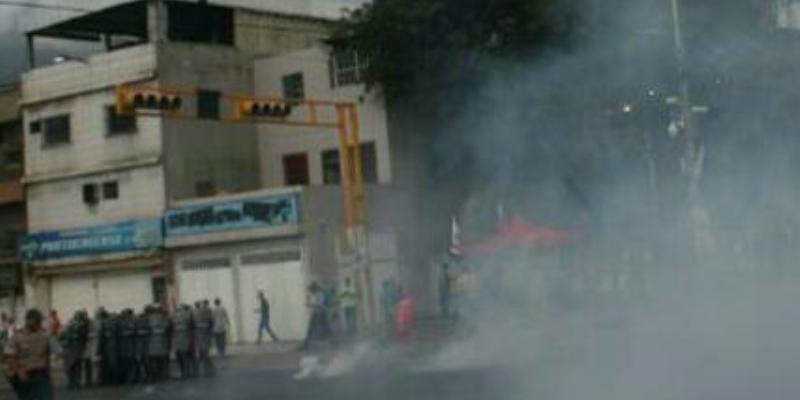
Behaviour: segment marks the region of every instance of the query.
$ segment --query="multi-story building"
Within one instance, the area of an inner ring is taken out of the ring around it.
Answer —
[[[330,22],[320,18],[168,0],[134,0],[27,32],[31,67],[22,77],[22,105],[25,134],[25,189],[28,199],[28,234],[21,249],[28,268],[26,293],[32,304],[68,313],[76,309],[103,306],[113,310],[176,298],[172,264],[163,250],[162,215],[173,202],[183,199],[254,190],[261,186],[257,133],[254,125],[226,123],[220,117],[227,111],[225,94],[250,94],[253,86],[252,60],[259,56],[278,54],[310,46],[327,37]],[[194,116],[186,119],[121,115],[115,110],[115,88],[121,85],[145,85],[164,88],[188,88],[193,94],[182,99],[185,112]],[[80,59],[59,56],[54,63],[44,62],[36,46],[40,37],[93,41],[105,50]]]
[[[363,274],[364,269],[342,250],[345,246],[338,133],[333,127],[301,127],[261,122],[258,127],[261,191],[174,203],[165,218],[166,245],[172,256],[181,301],[189,301],[200,296],[218,297],[232,306],[233,337],[241,341],[255,340],[257,318],[249,311],[256,307],[257,292],[262,289],[272,304],[272,313],[279,336],[288,339],[301,339],[305,333],[307,312],[303,300],[306,287],[313,282],[329,287],[339,286],[349,277],[361,291],[363,321],[378,318],[380,288],[383,281],[392,278],[406,282],[414,278],[402,275],[397,229],[403,219],[398,200],[402,198],[393,187],[386,109],[382,97],[368,91],[362,81],[365,63],[354,53],[333,54],[327,46],[320,44],[301,50],[257,59],[253,65],[255,97],[346,102],[356,104],[360,129],[362,172],[367,192],[369,274]],[[333,108],[322,108],[318,112],[319,119],[329,122],[334,120]],[[231,218],[214,218],[225,214]]]
[[[17,254],[17,241],[20,235],[24,233],[26,224],[25,200],[21,182],[23,171],[22,117],[19,107],[20,95],[19,88],[15,85],[5,90],[0,92],[0,303],[3,310],[14,311],[17,303],[17,297],[21,292],[21,271],[20,264]]]

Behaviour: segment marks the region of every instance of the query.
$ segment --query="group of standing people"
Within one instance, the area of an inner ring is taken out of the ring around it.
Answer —
[[[53,314],[49,320],[49,329],[45,329],[43,315],[35,308],[27,312],[24,327],[18,328],[9,317],[3,317],[0,336],[4,351],[4,364],[7,377],[20,398],[51,398],[44,395],[53,392],[49,377],[51,356],[58,353],[62,359],[69,389],[96,386],[107,386],[164,381],[171,377],[171,356],[174,352],[182,379],[200,375],[213,376],[214,365],[210,355],[212,343],[216,345],[218,354],[224,357],[230,321],[227,312],[217,298],[213,310],[208,300],[195,302],[194,306],[181,305],[171,315],[161,305],[148,305],[138,314],[129,308],[117,313],[111,313],[102,308],[98,309],[92,319],[86,310],[76,311],[65,326],[55,326]]]
[[[351,278],[346,278],[342,286],[338,291],[335,285],[324,287],[316,282],[312,282],[307,288],[306,299],[306,305],[309,311],[309,320],[305,338],[300,348],[302,350],[308,350],[313,341],[336,341],[337,333],[336,325],[340,326],[339,331],[342,337],[353,338],[357,336],[360,324],[359,317],[359,308],[360,296]]]

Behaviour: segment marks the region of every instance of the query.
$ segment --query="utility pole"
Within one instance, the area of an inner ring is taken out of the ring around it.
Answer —
[[[704,157],[704,147],[699,143],[693,120],[695,109],[703,113],[708,107],[694,107],[691,100],[689,78],[687,72],[686,50],[684,40],[682,23],[681,0],[670,0],[674,46],[679,83],[677,104],[679,108],[679,120],[671,124],[670,129],[683,134],[686,145],[685,154],[682,158],[681,169],[686,178],[688,218],[690,240],[690,244],[695,261],[699,261],[698,256],[711,250],[714,241],[710,229],[709,217],[705,208],[700,205],[698,197],[699,184],[702,176]]]
[[[686,152],[682,165],[682,171],[687,175],[688,193],[690,207],[694,205],[701,172],[702,161],[698,149],[693,123],[693,114],[686,63],[686,52],[683,35],[680,0],[670,0],[673,30],[674,48],[677,66],[679,84],[678,103],[680,112],[678,124],[686,142]]]

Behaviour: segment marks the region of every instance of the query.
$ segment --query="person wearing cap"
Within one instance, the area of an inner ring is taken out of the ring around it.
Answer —
[[[19,398],[23,400],[31,399],[42,400],[49,400],[54,398],[54,394],[50,371],[50,355],[57,347],[53,342],[52,337],[43,326],[44,317],[38,309],[30,309],[25,316],[25,325],[10,341],[4,351],[10,368],[13,374],[14,387]]]

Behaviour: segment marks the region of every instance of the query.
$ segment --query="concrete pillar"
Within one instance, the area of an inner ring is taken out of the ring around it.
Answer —
[[[167,10],[163,1],[164,0],[149,0],[147,4],[147,16],[148,38],[149,42],[154,43],[164,42],[167,38]]]

